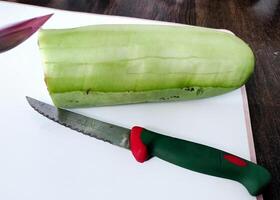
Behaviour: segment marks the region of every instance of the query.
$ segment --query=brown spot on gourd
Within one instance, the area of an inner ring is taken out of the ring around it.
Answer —
[[[90,88],[86,90],[86,94],[88,95],[91,89],[92,88]]]
[[[193,89],[195,88],[191,87],[192,88],[188,87],[183,89],[186,91],[191,91],[191,92],[195,90]]]
[[[204,91],[203,88],[198,88],[196,92],[197,96],[202,95]]]

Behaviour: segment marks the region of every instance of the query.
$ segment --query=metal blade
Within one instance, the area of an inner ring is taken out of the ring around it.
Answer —
[[[39,101],[30,97],[26,97],[29,104],[38,112],[48,118],[60,124],[82,133],[89,136],[105,141],[110,143],[124,148],[129,149],[129,140],[130,130],[128,129],[111,124],[94,119],[63,109],[54,107],[54,106]]]

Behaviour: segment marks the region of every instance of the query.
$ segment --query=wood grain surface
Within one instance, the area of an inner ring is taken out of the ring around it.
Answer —
[[[248,43],[252,48],[256,57],[256,66],[254,74],[250,80],[246,84],[253,132],[257,158],[258,163],[269,169],[273,176],[271,185],[264,191],[264,200],[280,200],[280,93],[280,0],[228,0],[224,1],[220,0],[18,0],[17,2],[62,9],[104,14],[125,16],[167,21],[207,27],[228,29],[232,31]]]

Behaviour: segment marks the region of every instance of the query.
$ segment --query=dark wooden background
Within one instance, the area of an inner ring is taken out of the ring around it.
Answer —
[[[117,15],[151,19],[216,28],[220,28],[229,29],[250,44],[256,56],[256,64],[255,73],[246,85],[249,103],[250,113],[258,163],[269,169],[273,176],[272,183],[264,193],[264,200],[280,200],[280,95],[280,0],[176,0],[17,0],[17,2],[69,10],[104,14],[111,15]]]

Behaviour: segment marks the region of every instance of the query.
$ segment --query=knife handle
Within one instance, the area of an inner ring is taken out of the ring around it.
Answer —
[[[271,176],[267,170],[261,166],[254,163],[231,154],[211,147],[167,136],[153,132],[137,126],[136,126],[131,129],[130,142],[130,148],[136,160],[140,162],[143,162],[154,156],[155,156],[166,161],[182,167],[188,169],[205,174],[220,177],[237,181],[245,186],[249,193],[255,196],[261,193],[265,186],[270,182]]]

